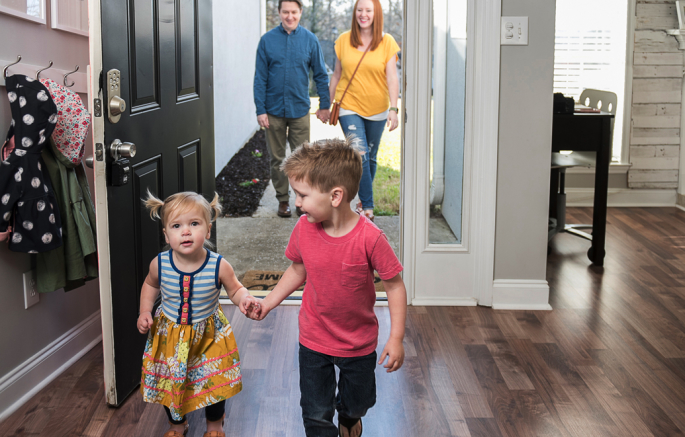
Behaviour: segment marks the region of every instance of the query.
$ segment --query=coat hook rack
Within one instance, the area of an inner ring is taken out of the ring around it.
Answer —
[[[54,62],[50,60],[48,66],[37,71],[35,76],[36,80],[40,80],[40,73],[52,67],[53,63]]]
[[[16,61],[10,64],[6,65],[3,69],[3,77],[7,78],[7,72],[8,68],[19,63],[20,62],[22,58],[21,55],[18,55]]]
[[[72,74],[77,72],[79,70],[79,66],[77,65],[76,65],[74,70],[65,74],[63,77],[64,78],[63,82],[66,87],[71,87],[75,85],[75,83],[73,80],[71,84],[68,84],[67,79],[68,76]]]

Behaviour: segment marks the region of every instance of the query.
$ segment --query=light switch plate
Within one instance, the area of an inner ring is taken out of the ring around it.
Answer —
[[[528,17],[501,17],[501,45],[528,45]]]

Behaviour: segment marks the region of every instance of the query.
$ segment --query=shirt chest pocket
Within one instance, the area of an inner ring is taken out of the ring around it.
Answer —
[[[349,288],[358,288],[364,285],[368,281],[369,268],[367,263],[359,264],[350,264],[342,263],[342,286]]]

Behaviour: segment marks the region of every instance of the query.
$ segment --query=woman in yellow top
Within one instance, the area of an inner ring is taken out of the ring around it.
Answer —
[[[369,219],[374,220],[373,183],[376,171],[376,159],[382,134],[386,125],[393,131],[398,125],[398,113],[397,104],[399,93],[399,83],[396,65],[399,46],[391,35],[383,33],[383,13],[379,0],[357,0],[354,9],[351,30],[340,35],[334,47],[337,55],[335,70],[329,85],[331,101],[340,101],[345,89],[349,87],[341,104],[339,121],[345,135],[353,135],[357,138],[363,159],[363,172],[359,190],[360,205],[357,205]],[[359,68],[350,84],[350,79],[359,64]],[[368,52],[360,64],[361,57],[368,48]]]

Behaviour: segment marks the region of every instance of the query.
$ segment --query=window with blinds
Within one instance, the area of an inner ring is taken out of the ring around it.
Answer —
[[[554,82],[554,92],[560,92],[567,96],[572,97],[577,101],[582,91],[588,87],[617,93],[618,103],[614,127],[613,160],[621,161],[622,142],[626,52],[627,36],[627,2],[623,0],[605,0],[601,2],[594,0],[557,0],[555,43]]]

